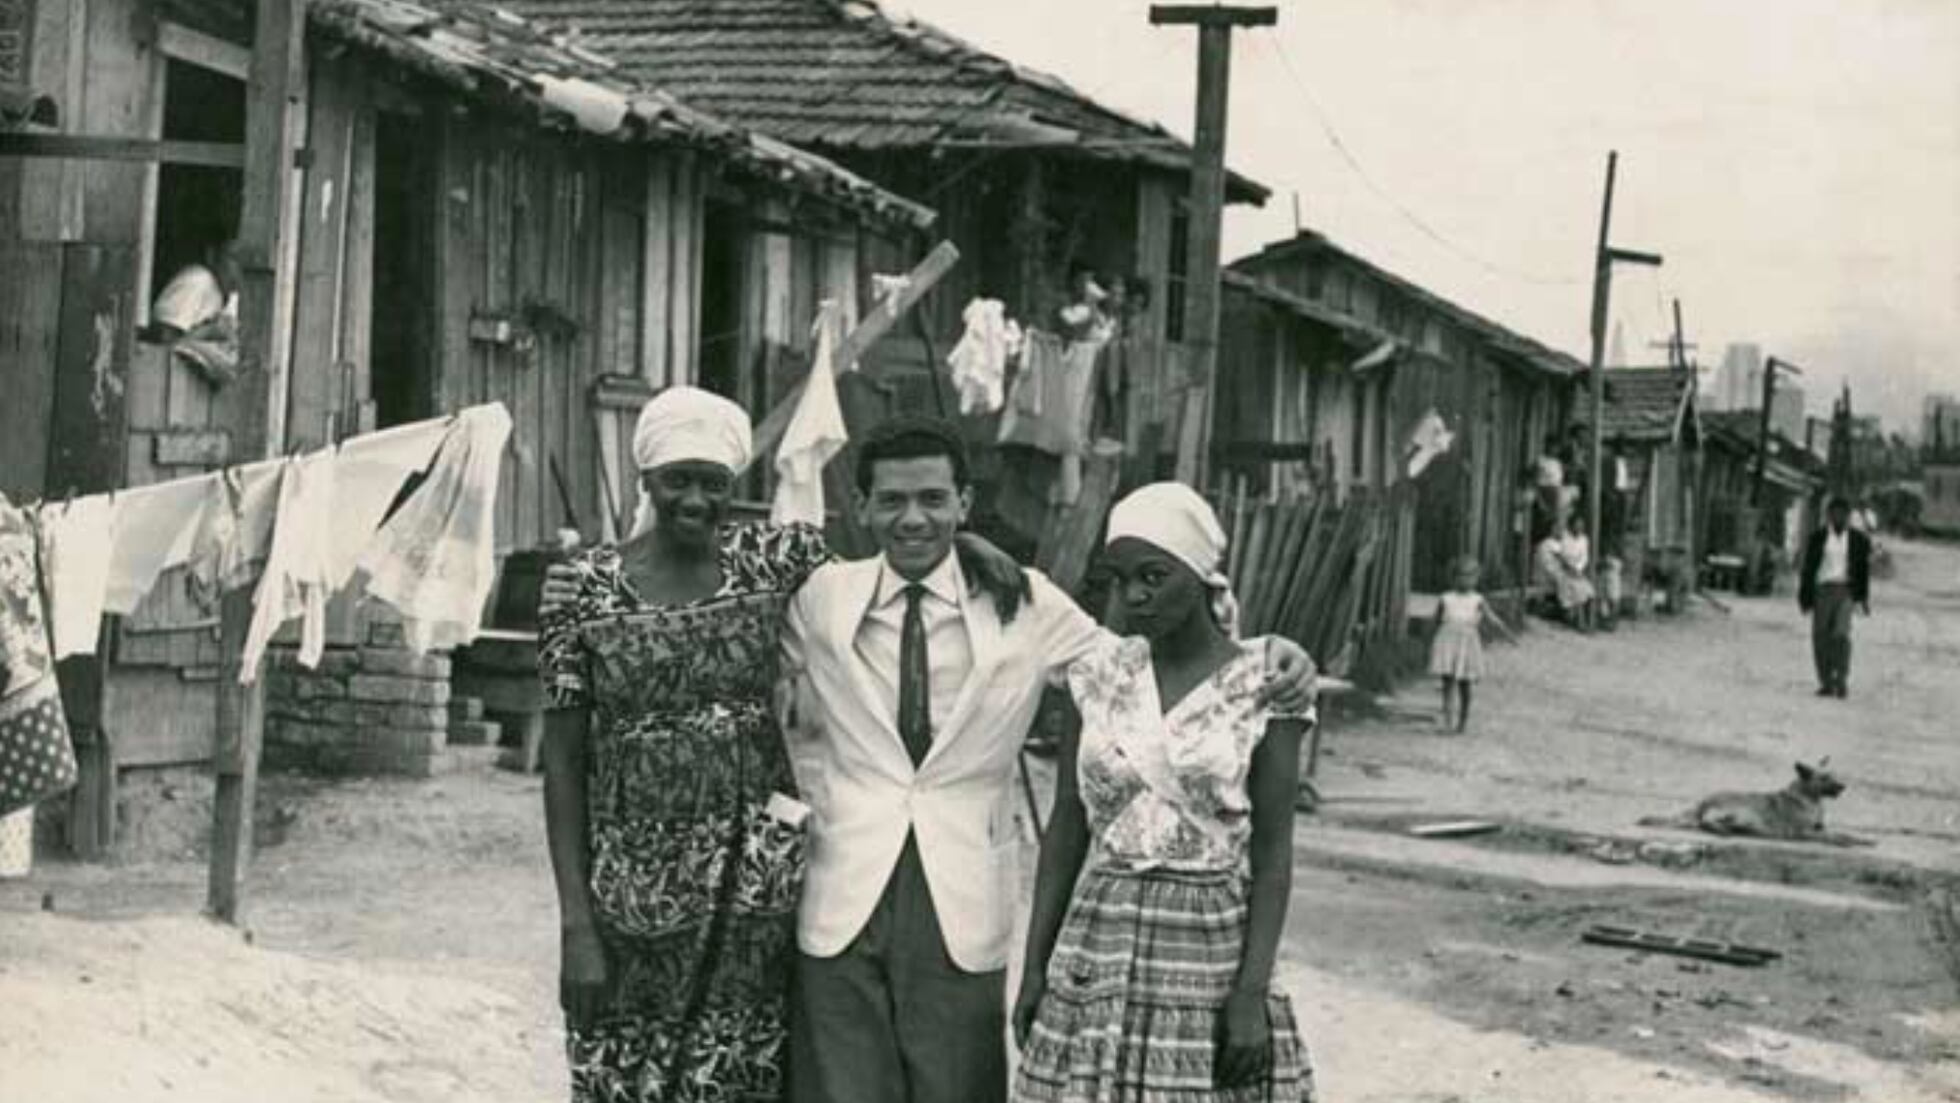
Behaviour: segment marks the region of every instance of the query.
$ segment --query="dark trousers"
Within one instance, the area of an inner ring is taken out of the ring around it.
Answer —
[[[791,1103],[1001,1103],[1006,1097],[1005,970],[971,974],[958,968],[948,955],[914,838],[910,837],[866,927],[845,951],[828,959],[799,954],[791,1018]]]
[[[1813,657],[1820,686],[1826,689],[1842,689],[1847,685],[1852,653],[1852,625],[1853,603],[1848,585],[1841,583],[1826,583],[1818,586],[1812,613],[1812,633]]]

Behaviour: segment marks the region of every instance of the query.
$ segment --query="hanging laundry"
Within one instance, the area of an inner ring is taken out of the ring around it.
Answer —
[[[218,475],[218,486],[193,538],[185,582],[193,601],[207,611],[215,612],[222,593],[249,585],[258,578],[270,554],[285,464],[282,459],[228,469]]]
[[[15,508],[0,494],[0,816],[30,806],[75,784],[77,764],[62,708],[44,612],[39,552],[40,536],[30,514]]]
[[[823,480],[824,467],[849,440],[838,397],[833,362],[841,315],[836,302],[827,299],[820,307],[814,328],[816,347],[810,375],[778,448],[775,464],[778,480],[769,517],[777,524],[800,523],[822,526],[826,520]]]
[[[995,299],[975,298],[962,311],[966,330],[948,358],[963,414],[992,413],[1001,409],[1007,364],[1019,351],[1024,337],[1018,324],[1005,316],[1005,303]]]
[[[38,514],[43,572],[49,599],[49,626],[54,659],[94,653],[100,632],[110,568],[114,499],[108,495],[92,495],[78,500],[43,506]]]
[[[373,539],[387,511],[411,476],[426,470],[453,420],[445,418],[418,422],[352,438],[333,452],[314,453],[311,458],[329,459],[333,467],[333,520],[324,536],[330,542],[327,578],[336,591],[352,574],[361,553]],[[206,610],[215,610],[220,594],[254,583],[271,552],[284,460],[274,460],[233,468],[219,474],[219,492],[205,514],[192,543],[186,581],[194,601]]]
[[[315,667],[324,651],[326,606],[331,591],[331,530],[336,523],[334,451],[325,450],[284,462],[278,475],[277,504],[273,518],[271,543],[253,599],[253,613],[240,658],[240,683],[248,684],[255,680],[265,649],[281,626],[296,616],[303,619],[298,657],[303,666]]]
[[[335,460],[335,522],[331,534],[331,581],[335,589],[345,584],[353,573],[363,551],[374,541],[377,533],[409,478],[428,470],[455,420],[442,418],[418,422],[352,438],[341,445]]]
[[[494,546],[495,499],[504,451],[513,426],[509,414],[499,403],[463,411],[445,437],[426,479],[386,522],[357,561],[368,594],[390,605],[405,618],[406,641],[416,651],[450,649],[474,639],[495,577]]]
[[[1437,411],[1431,408],[1423,417],[1412,432],[1405,452],[1407,473],[1410,478],[1416,477],[1439,456],[1448,451],[1454,443],[1454,434]]]
[[[1025,340],[1022,371],[1002,422],[998,438],[1001,443],[1026,445],[1062,458],[1061,472],[1050,500],[1072,505],[1079,494],[1082,456],[1087,453],[1092,391],[1102,342],[1067,341],[1043,331],[1028,330]],[[1023,392],[1032,389],[1031,401],[1023,398]]]
[[[165,569],[186,563],[208,507],[219,497],[217,475],[204,475],[117,493],[104,607],[106,613],[127,615],[136,609]]]

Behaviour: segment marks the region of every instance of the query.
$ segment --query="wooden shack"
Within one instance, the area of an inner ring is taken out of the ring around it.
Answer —
[[[1089,98],[1058,79],[1006,60],[930,25],[889,15],[865,0],[509,0],[510,8],[623,61],[623,67],[720,116],[831,157],[872,181],[939,211],[933,235],[957,245],[963,260],[917,309],[917,320],[880,344],[863,365],[869,378],[888,391],[895,408],[948,414],[955,400],[943,382],[946,356],[962,332],[961,311],[975,297],[1000,298],[1021,322],[1050,326],[1078,268],[1139,284],[1148,300],[1126,328],[1126,387],[1121,428],[1132,479],[1151,476],[1176,442],[1165,426],[1180,420],[1190,148],[1159,125],[1127,116]],[[997,537],[1038,539],[1043,515],[1039,510],[990,517],[1003,471],[993,448],[978,447],[982,511]],[[921,254],[923,242],[893,242],[872,256],[878,271],[902,272]],[[1230,177],[1228,202],[1262,203],[1268,191],[1249,179]],[[999,419],[976,416],[966,426],[976,447],[992,442]]]
[[[1271,496],[1307,492],[1344,496],[1360,489],[1380,491],[1406,478],[1411,434],[1432,411],[1453,434],[1453,444],[1416,476],[1416,533],[1409,586],[1434,593],[1446,586],[1450,561],[1466,553],[1480,558],[1493,588],[1521,579],[1526,556],[1518,511],[1520,484],[1545,434],[1560,427],[1582,364],[1403,279],[1309,230],[1233,263],[1227,275],[1213,429],[1215,469]]]
[[[1638,600],[1648,586],[1666,587],[1678,596],[1692,582],[1701,544],[1697,528],[1699,474],[1704,436],[1693,372],[1675,367],[1605,368],[1602,437],[1608,453],[1619,456],[1620,464],[1606,476],[1619,479],[1625,499],[1621,545],[1630,600]],[[1590,406],[1583,388],[1575,399],[1572,423],[1590,426]]]
[[[1748,588],[1765,589],[1773,579],[1775,567],[1796,563],[1807,534],[1819,520],[1824,466],[1820,458],[1771,428],[1766,456],[1761,455],[1761,411],[1741,410],[1702,413],[1704,437],[1698,498],[1698,552],[1704,572],[1711,562],[1739,563]],[[1756,474],[1761,463],[1760,492]]]
[[[498,554],[534,546],[574,519],[588,541],[609,534],[631,501],[630,421],[640,401],[668,382],[700,382],[758,407],[803,347],[819,299],[840,298],[853,313],[874,257],[928,225],[932,214],[824,158],[689,107],[602,56],[472,0],[311,0],[291,188],[292,231],[278,260],[269,407],[261,412],[275,446],[288,451],[485,402],[502,401],[516,421],[496,519]],[[231,431],[241,413],[225,389],[144,337],[152,296],[237,214],[254,9],[248,0],[0,0],[0,88],[0,270],[33,277],[0,280],[0,489],[17,500],[136,486],[215,468],[234,460]],[[203,761],[210,753],[217,656],[214,624],[165,587],[106,638],[100,661],[63,674],[79,741],[97,743],[96,770]],[[333,642],[350,642],[355,617],[338,616]]]

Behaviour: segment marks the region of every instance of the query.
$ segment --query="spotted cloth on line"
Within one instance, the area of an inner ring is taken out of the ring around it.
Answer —
[[[61,704],[40,590],[39,537],[30,517],[0,496],[0,816],[32,805],[75,784],[76,762]]]

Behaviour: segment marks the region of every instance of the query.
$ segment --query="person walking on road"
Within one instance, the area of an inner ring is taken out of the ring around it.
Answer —
[[[1851,526],[1851,511],[1848,499],[1835,495],[1827,505],[1825,525],[1813,532],[1807,541],[1801,565],[1798,597],[1801,610],[1811,616],[1813,654],[1819,685],[1817,696],[1846,698],[1852,650],[1851,645],[1853,606],[1870,616],[1869,593],[1871,537]]]

